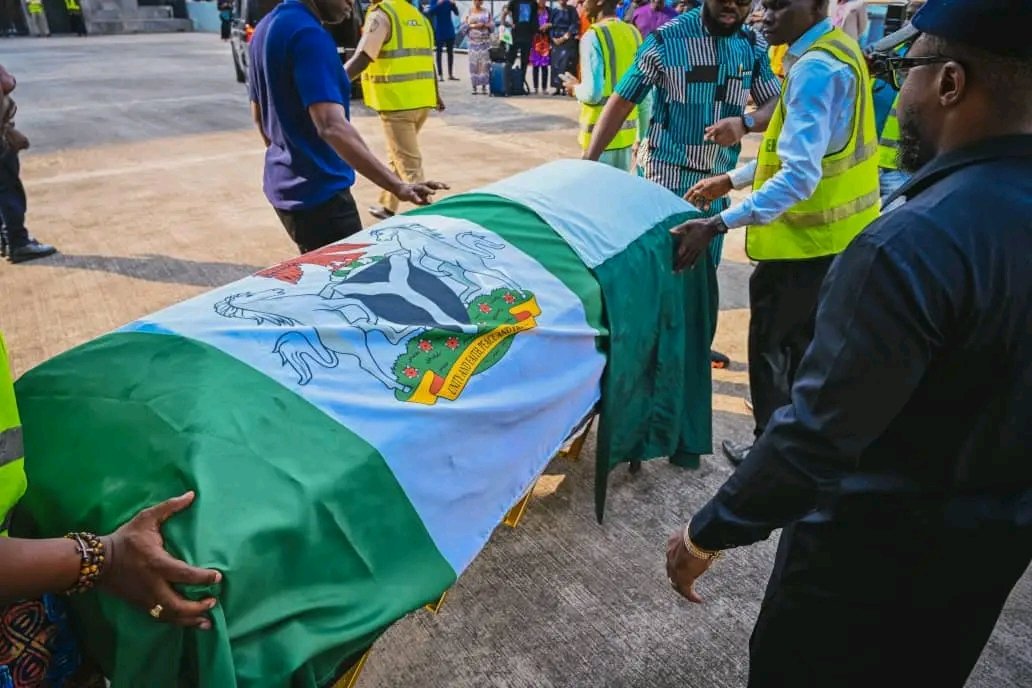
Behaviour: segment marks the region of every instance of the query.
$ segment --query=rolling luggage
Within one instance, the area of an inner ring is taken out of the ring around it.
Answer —
[[[505,97],[523,95],[529,95],[529,90],[526,84],[523,68],[509,67],[503,63],[492,63],[490,70],[489,91],[491,96]]]

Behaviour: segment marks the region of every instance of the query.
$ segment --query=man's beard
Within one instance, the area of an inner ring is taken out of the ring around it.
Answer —
[[[710,13],[708,8],[703,1],[702,10],[702,16],[707,29],[714,35],[723,37],[732,35],[739,30],[744,22],[744,19],[731,27],[726,27],[718,22]]]
[[[900,133],[897,161],[902,170],[911,173],[915,172],[934,158],[936,154],[931,144],[928,143],[921,130],[917,108],[911,105],[899,117]]]

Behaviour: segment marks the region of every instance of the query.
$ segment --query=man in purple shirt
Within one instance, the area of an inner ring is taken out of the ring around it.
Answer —
[[[350,188],[355,182],[356,171],[399,198],[422,206],[429,203],[434,191],[449,188],[438,182],[409,184],[403,181],[374,156],[349,120],[350,84],[339,58],[334,41],[321,24],[339,23],[353,12],[352,0],[288,0],[276,6],[258,25],[250,42],[249,80],[252,116],[266,146],[264,192],[291,238],[303,254],[350,236],[363,228]]]
[[[676,12],[665,5],[665,0],[653,0],[648,4],[644,4],[635,10],[631,18],[631,22],[639,31],[643,38],[660,26],[664,24],[677,16]]]

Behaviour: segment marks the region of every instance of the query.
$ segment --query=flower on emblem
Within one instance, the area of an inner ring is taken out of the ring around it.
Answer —
[[[433,346],[430,341],[424,339],[419,341],[418,348],[424,352],[428,352],[432,350]]]
[[[492,309],[487,303],[481,303],[479,306],[479,310],[483,313],[489,313],[493,310]]]
[[[403,371],[404,375],[408,378],[414,378],[418,375],[419,371],[415,368],[411,366],[407,366]]]
[[[459,346],[459,340],[455,337],[449,337],[445,343],[446,347],[452,350],[456,350]]]
[[[506,303],[511,305],[512,304],[516,301],[516,297],[510,293],[506,293],[503,298]]]

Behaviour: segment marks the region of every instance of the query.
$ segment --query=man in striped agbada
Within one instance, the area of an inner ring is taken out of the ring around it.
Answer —
[[[730,172],[737,163],[744,134],[765,130],[778,100],[781,84],[770,68],[768,56],[753,30],[743,24],[751,12],[750,0],[707,0],[702,6],[683,14],[653,31],[643,42],[629,71],[623,75],[595,124],[584,159],[598,160],[637,108],[637,117],[648,123],[647,137],[638,144],[637,166],[640,174],[682,196],[705,178]],[[687,297],[709,302],[709,340],[715,332],[719,300],[716,271],[723,245],[719,238],[711,243],[706,269],[685,275]],[[729,207],[725,192],[700,208],[713,215]],[[706,343],[701,364],[721,366],[728,362],[724,355],[709,351]],[[671,457],[677,465],[698,466],[698,457]],[[749,96],[759,109],[746,113]],[[694,343],[686,343],[685,356],[693,356]],[[709,453],[708,441],[700,441],[701,453]]]

